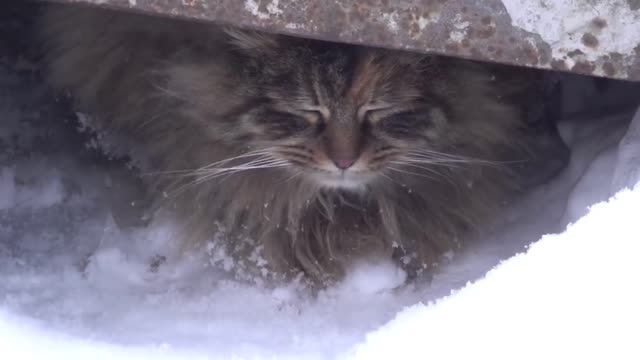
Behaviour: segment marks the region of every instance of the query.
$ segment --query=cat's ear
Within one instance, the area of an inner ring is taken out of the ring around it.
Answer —
[[[271,34],[249,30],[227,27],[223,30],[229,37],[229,42],[235,47],[249,55],[263,55],[267,53],[271,53],[277,51],[281,46],[278,35]]]

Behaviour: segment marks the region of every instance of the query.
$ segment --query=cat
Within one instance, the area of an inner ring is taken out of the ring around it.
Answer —
[[[270,34],[251,30],[74,5],[49,5],[43,10],[38,29],[46,49],[48,81],[57,90],[71,95],[76,110],[94,115],[98,127],[127,141],[127,151],[140,162],[156,212],[170,212],[182,227],[177,242],[193,250],[212,240],[251,272],[265,271],[274,279],[289,279],[302,274],[313,283],[325,286],[341,279],[356,259],[395,259],[413,278],[432,272],[444,253],[460,248],[475,229],[490,222],[519,185],[506,160],[529,151],[523,137],[525,124],[522,107],[510,100],[530,82],[511,75],[501,80],[498,66],[451,58]]]

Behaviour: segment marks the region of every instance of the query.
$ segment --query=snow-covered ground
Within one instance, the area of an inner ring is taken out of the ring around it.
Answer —
[[[154,272],[147,266],[157,253],[172,254],[170,222],[158,222],[149,227],[120,230],[107,210],[123,175],[77,151],[83,142],[49,119],[66,117],[29,73],[28,63],[3,63],[0,58],[0,357],[4,359],[287,359],[492,358],[496,359],[549,358],[640,359],[640,260],[640,233],[636,215],[640,213],[640,188],[615,193],[640,181],[640,117],[629,127],[629,113],[594,119],[577,118],[562,125],[562,135],[574,152],[569,167],[548,184],[535,189],[518,201],[495,231],[456,256],[429,285],[398,287],[405,275],[391,264],[358,264],[343,283],[314,297],[295,284],[275,289],[235,282],[211,266],[211,254],[196,254],[181,260],[171,256]]]

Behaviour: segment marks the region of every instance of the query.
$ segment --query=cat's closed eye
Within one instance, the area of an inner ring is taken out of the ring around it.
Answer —
[[[382,118],[375,122],[375,126],[379,131],[383,131],[390,136],[399,136],[406,137],[419,136],[419,131],[427,127],[429,123],[428,120],[428,113],[423,110],[410,110],[397,113],[391,114]]]
[[[260,125],[273,135],[277,135],[283,138],[289,136],[293,137],[298,136],[310,136],[317,135],[323,132],[326,126],[326,122],[322,113],[316,110],[293,110],[289,111],[269,108],[263,111],[257,118]]]
[[[258,120],[268,133],[269,132],[272,136],[281,137],[300,135],[307,132],[313,128],[313,124],[308,119],[303,116],[287,112],[269,109],[263,112],[258,118]]]

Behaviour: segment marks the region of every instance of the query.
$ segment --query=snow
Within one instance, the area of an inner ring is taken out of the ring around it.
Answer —
[[[572,359],[636,359],[640,353],[637,337],[640,329],[640,290],[637,279],[640,269],[637,259],[640,243],[638,239],[636,219],[640,206],[640,186],[633,191],[624,190],[609,201],[594,206],[587,215],[560,234],[548,235],[532,245],[525,254],[516,255],[488,273],[483,279],[467,286],[448,297],[428,305],[419,304],[403,311],[393,320],[378,330],[367,335],[366,340],[355,348],[353,359],[425,358],[450,359],[484,358],[501,359],[534,359],[549,358]]]
[[[640,181],[640,149],[637,145],[640,141],[640,111],[635,115],[626,133],[619,144],[618,151],[618,155],[616,161],[615,172],[613,176],[611,192],[615,192]]]
[[[43,173],[39,171],[34,171],[29,174],[24,174],[31,182],[29,188],[20,187],[16,187],[16,169],[12,167],[6,167],[0,170],[0,210],[23,208],[28,208],[49,207],[62,201],[63,194],[62,185],[59,177],[54,175],[50,177],[42,177]]]
[[[551,46],[551,55],[554,60],[563,61],[568,69],[572,68],[578,61],[568,54],[579,51],[582,58],[588,61],[597,61],[606,54],[633,54],[634,50],[638,45],[638,40],[636,35],[640,29],[640,14],[637,10],[637,2],[626,0],[602,0],[598,1],[584,0],[565,0],[543,1],[517,0],[501,0],[513,25],[539,37]],[[602,65],[598,65],[594,70],[593,74],[606,75]],[[623,61],[624,65],[631,65],[633,56],[624,56]],[[595,39],[595,44],[583,40],[586,33]],[[621,78],[627,77],[626,72]]]
[[[431,283],[401,286],[407,274],[388,262],[364,262],[356,264],[341,284],[313,295],[296,282],[275,289],[236,281],[223,270],[234,265],[214,248],[180,258],[171,241],[173,227],[169,219],[160,219],[145,228],[119,228],[107,205],[115,196],[113,188],[124,181],[119,174],[80,155],[60,126],[48,128],[42,121],[55,115],[49,107],[35,106],[41,99],[33,84],[19,82],[0,65],[0,85],[9,90],[0,92],[0,149],[11,149],[0,154],[0,350],[5,359],[289,359],[487,358],[500,359],[527,358],[640,358],[640,348],[635,340],[640,330],[639,251],[636,218],[640,210],[639,168],[640,115],[629,125],[629,114],[610,115],[605,119],[578,119],[562,124],[561,133],[574,152],[569,167],[549,183],[533,190],[517,201],[494,230],[460,253],[454,254]],[[162,264],[152,271],[147,264],[156,261]],[[24,109],[43,109],[27,116]]]

